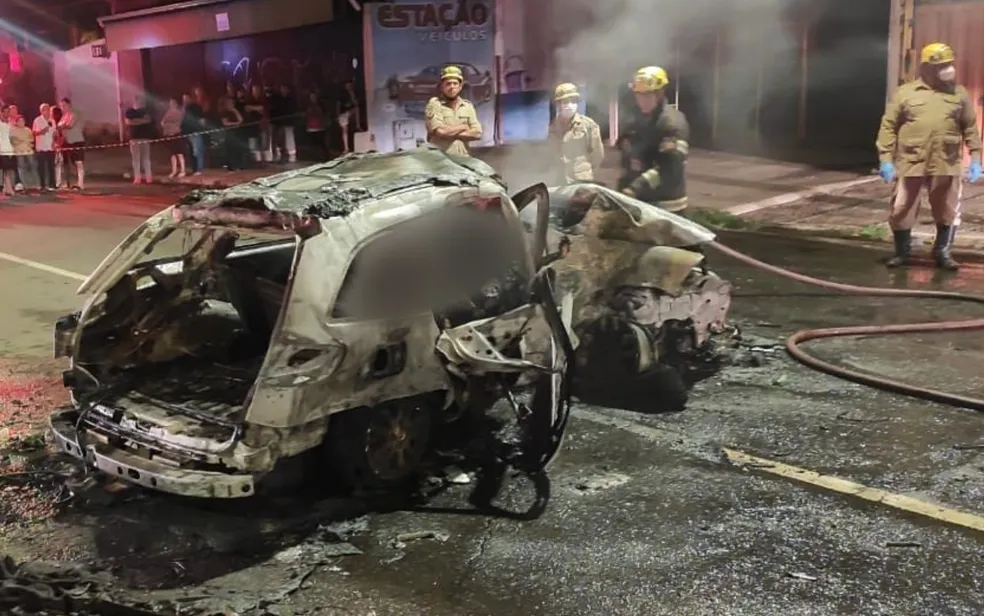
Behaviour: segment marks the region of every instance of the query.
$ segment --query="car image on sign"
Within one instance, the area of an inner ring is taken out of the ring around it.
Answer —
[[[386,82],[386,89],[390,100],[402,103],[425,102],[437,94],[440,75],[445,66],[454,65],[461,69],[465,78],[461,95],[476,105],[491,100],[494,93],[493,79],[490,71],[482,71],[473,65],[465,63],[433,65],[425,68],[413,75],[391,76]]]

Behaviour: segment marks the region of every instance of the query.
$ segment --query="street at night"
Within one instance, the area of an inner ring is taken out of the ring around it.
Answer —
[[[984,0],[441,0],[12,0],[0,13],[0,616],[981,616],[984,603]]]
[[[549,495],[522,477],[508,476],[494,502],[503,512],[477,511],[469,502],[475,477],[454,469],[441,471],[423,488],[431,497],[381,512],[350,498],[279,495],[218,504],[161,495],[121,484],[80,481],[67,462],[57,470],[73,477],[67,488],[59,475],[3,475],[0,497],[4,551],[15,558],[87,565],[116,575],[107,592],[118,602],[165,613],[378,614],[796,614],[976,614],[984,596],[979,577],[983,521],[979,414],[877,392],[810,371],[786,358],[781,339],[795,329],[966,317],[968,308],[938,301],[838,298],[752,270],[711,253],[711,266],[736,285],[732,322],[742,334],[731,366],[695,387],[685,412],[654,416],[576,403],[567,442],[549,473]],[[76,306],[78,282],[139,222],[179,197],[181,188],[135,189],[108,184],[90,189],[97,194],[18,199],[0,207],[0,275],[5,287],[0,412],[8,428],[2,443],[8,473],[53,468],[27,439],[64,398],[59,375],[64,366],[50,359],[52,322]],[[949,391],[971,394],[981,388],[979,365],[984,348],[980,334],[938,334],[819,342],[810,348],[839,364],[926,385],[944,382]],[[756,235],[724,234],[722,242],[769,262],[822,278],[860,284],[984,291],[984,271],[973,267],[946,278],[918,268],[893,276],[878,263],[883,253],[864,248]],[[913,513],[912,498],[928,505]]]

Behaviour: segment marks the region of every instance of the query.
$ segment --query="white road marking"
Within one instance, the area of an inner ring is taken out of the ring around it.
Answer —
[[[762,200],[746,203],[728,208],[724,211],[735,216],[742,216],[762,210],[792,203],[815,196],[830,194],[842,190],[856,186],[873,182],[880,179],[879,176],[873,176],[841,182],[815,186],[804,190],[780,195]]]
[[[720,448],[720,452],[730,463],[750,470],[763,472],[832,492],[868,501],[949,524],[978,531],[984,531],[984,516],[952,507],[929,502],[883,489],[872,487],[776,461],[758,457],[731,448]],[[575,409],[575,416],[590,422],[623,430],[653,442],[664,443],[677,441],[686,435],[585,409]]]
[[[28,259],[21,258],[11,254],[0,252],[0,260],[3,260],[20,265],[32,268],[36,270],[79,281],[84,281],[87,276],[74,272]]]

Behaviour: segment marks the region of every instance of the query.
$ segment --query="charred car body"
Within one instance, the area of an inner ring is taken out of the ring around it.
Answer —
[[[359,154],[220,191],[197,191],[144,223],[108,255],[78,290],[88,298],[80,311],[59,319],[55,329],[55,355],[71,359],[64,379],[74,404],[53,414],[50,424],[59,449],[106,473],[149,488],[191,496],[231,498],[249,496],[282,459],[318,451],[329,469],[350,484],[384,487],[408,478],[426,453],[432,427],[497,397],[514,403],[523,459],[534,470],[543,468],[559,449],[567,418],[576,328],[587,338],[601,313],[587,288],[610,286],[602,274],[575,282],[577,262],[549,255],[551,211],[548,191],[540,184],[512,197],[494,171],[479,160],[455,158],[429,147],[389,154]],[[611,241],[646,246],[646,229],[696,245],[713,236],[678,217],[615,200],[607,190],[588,186],[592,204],[609,219],[598,242],[573,242],[566,255],[609,249]],[[702,255],[669,260],[679,268],[702,262]],[[606,240],[611,227],[620,225],[637,230]],[[519,213],[535,209],[533,224],[525,227]],[[512,394],[520,389],[532,393],[522,405]],[[584,238],[602,228],[583,224]],[[572,201],[583,209],[586,192]]]

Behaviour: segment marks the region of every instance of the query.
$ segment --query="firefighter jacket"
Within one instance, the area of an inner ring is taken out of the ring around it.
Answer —
[[[936,90],[920,79],[901,86],[887,106],[881,122],[876,144],[880,161],[894,163],[899,177],[958,176],[962,170],[964,144],[969,149],[972,159],[981,161],[982,144],[976,121],[974,106],[966,89],[959,85],[950,85]]]
[[[558,118],[550,127],[550,137],[559,151],[564,183],[580,181],[594,181],[595,171],[602,163],[604,156],[604,147],[599,126],[594,120],[581,114],[575,114],[569,121]]]
[[[621,144],[622,175],[617,186],[619,190],[630,189],[637,198],[671,211],[679,211],[687,208],[687,198],[685,182],[685,165],[689,148],[689,125],[683,113],[663,103],[649,116],[639,115],[620,140]]]

